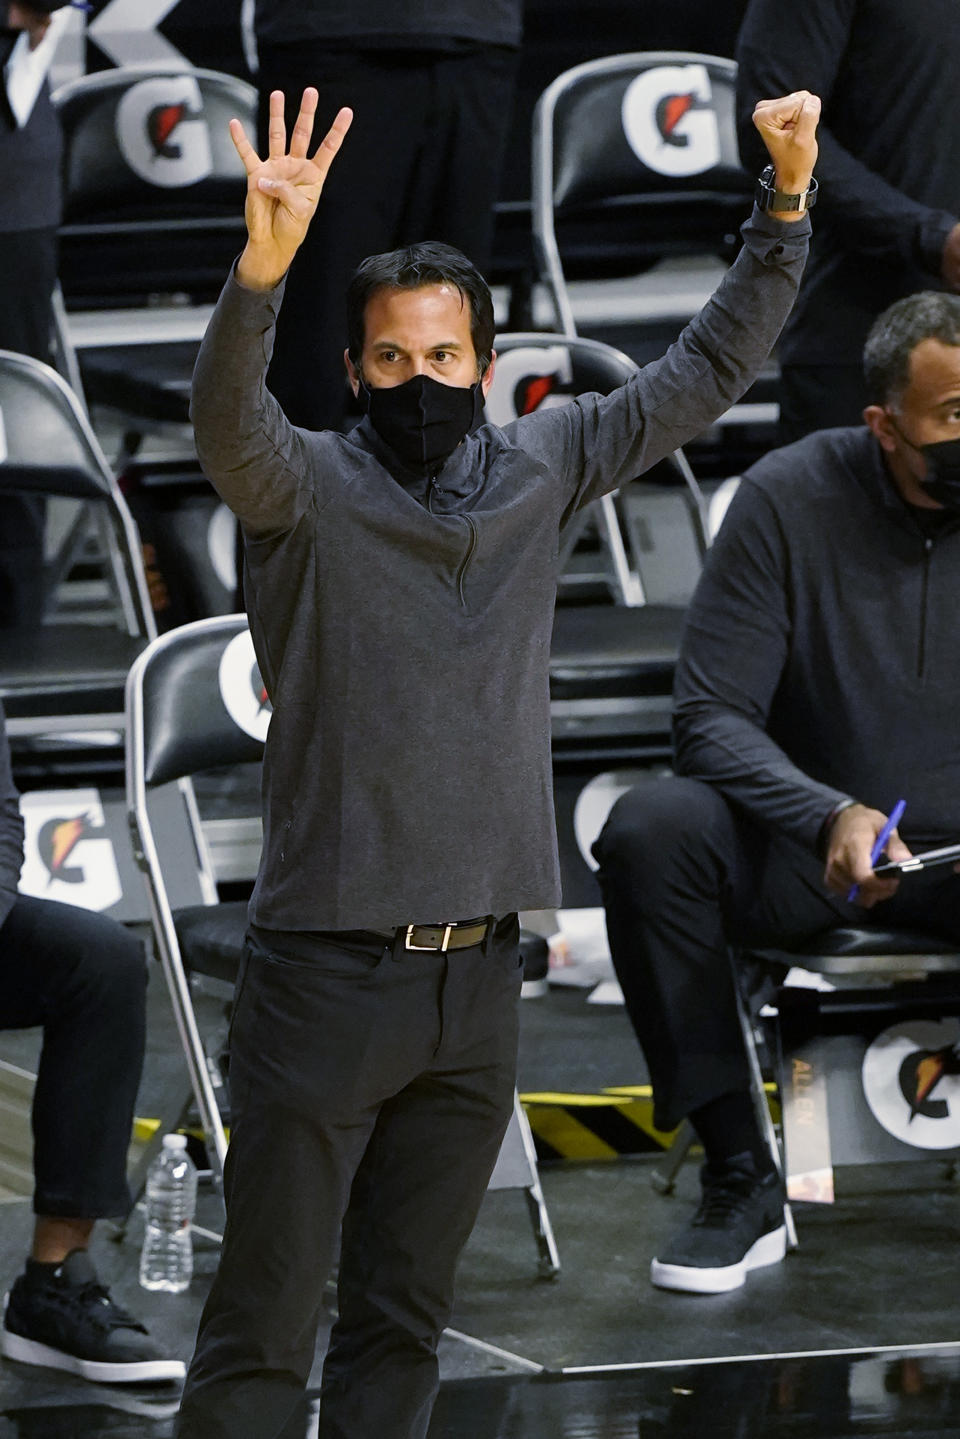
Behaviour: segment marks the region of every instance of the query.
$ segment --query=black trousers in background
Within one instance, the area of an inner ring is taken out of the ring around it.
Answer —
[[[225,1171],[227,1221],[219,1269],[204,1311],[176,1430],[179,1439],[275,1439],[301,1400],[313,1360],[323,1289],[339,1254],[338,1313],[323,1371],[320,1439],[424,1439],[438,1386],[437,1345],[452,1308],[455,1266],[475,1221],[513,1107],[521,968],[516,915],[500,922],[487,945],[446,953],[411,951],[367,933],[317,937],[314,958],[249,947],[231,1022],[230,1075],[233,1124]]]
[[[39,1215],[86,1219],[126,1214],[131,1202],[126,1180],[126,1164],[144,1052],[146,972],[142,944],[113,919],[72,906],[20,895],[0,930],[0,1029],[43,1027],[43,1041],[33,1105],[35,1210]]]
[[[868,401],[862,364],[858,360],[857,364],[782,365],[780,379],[780,417],[778,429],[778,444],[787,445],[819,429],[862,425],[862,412]]]
[[[517,52],[503,47],[479,47],[459,53],[330,49],[320,37],[314,43],[260,47],[260,144],[264,147],[269,93],[278,88],[286,94],[288,136],[296,117],[303,88],[312,84],[320,92],[313,145],[319,143],[341,105],[354,109],[354,122],[327,180],[316,216],[289,272],[267,384],[293,423],[311,428],[343,428],[350,396],[342,356],[347,343],[345,298],[349,278],[364,257],[424,240],[442,241],[461,249],[484,274],[489,266],[503,152],[511,120]]]
[[[712,1099],[749,1088],[749,1076],[737,1011],[729,945],[788,946],[841,925],[908,927],[960,940],[960,876],[946,866],[903,879],[895,896],[868,911],[828,892],[822,882],[822,861],[790,840],[774,839],[739,818],[712,786],[688,778],[670,778],[633,788],[616,803],[594,847],[605,906],[611,952],[629,1014],[650,1070],[657,1127],[667,1130]]]
[[[0,233],[0,347],[50,363],[53,321],[51,299],[57,278],[57,232],[53,228]],[[0,629],[36,625],[40,622],[44,606],[43,545],[45,502],[41,496],[0,494]]]

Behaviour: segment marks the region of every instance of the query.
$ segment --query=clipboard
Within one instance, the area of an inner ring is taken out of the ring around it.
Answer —
[[[947,846],[915,854],[908,859],[899,861],[886,861],[875,866],[874,873],[880,877],[894,877],[921,871],[945,864],[960,863],[960,842]]]

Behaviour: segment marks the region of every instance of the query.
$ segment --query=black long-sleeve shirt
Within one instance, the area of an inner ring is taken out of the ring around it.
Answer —
[[[675,747],[678,772],[708,781],[761,825],[815,847],[823,821],[839,799],[853,798],[887,813],[901,796],[908,804],[900,832],[915,847],[951,842],[960,837],[960,651],[956,620],[960,610],[960,516],[914,509],[899,498],[876,440],[865,426],[821,431],[765,457],[745,474],[709,555],[688,615],[675,685]]]
[[[631,479],[701,430],[744,393],[767,357],[795,295],[807,248],[808,221],[786,223],[756,214],[743,228],[745,246],[714,296],[669,350],[610,396],[586,395],[563,407],[536,412],[502,428],[486,424],[464,439],[432,480],[403,474],[366,419],[349,435],[291,427],[264,384],[282,288],[259,294],[228,281],[204,339],[195,375],[192,410],[200,459],[208,476],[243,524],[247,559],[246,595],[256,655],[274,706],[264,764],[264,852],[250,910],[255,925],[282,930],[388,929],[398,925],[554,906],[560,898],[552,797],[548,669],[561,525],[582,505]]]
[[[960,0],[807,0],[793,5],[777,0],[750,0],[738,38],[738,130],[742,156],[748,168],[762,162],[762,146],[750,118],[756,100],[807,88],[823,100],[816,172],[820,185],[811,255],[798,300],[778,347],[783,364],[858,364],[869,323],[894,300],[918,290],[942,287],[940,268],[945,237],[960,218]]]
[[[434,0],[278,0],[256,0],[254,25],[258,42],[279,45],[322,40],[342,49],[346,42],[353,48],[386,47],[394,48],[443,49],[452,44],[466,42],[517,47],[521,40],[523,0],[445,0],[439,4]]]

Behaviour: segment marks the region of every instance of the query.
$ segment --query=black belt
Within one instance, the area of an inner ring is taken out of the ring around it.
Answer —
[[[484,940],[490,927],[490,920],[474,920],[433,925],[409,925],[389,933],[376,931],[385,938],[393,939],[402,935],[404,942],[403,947],[409,951],[435,951],[444,952],[475,946]]]

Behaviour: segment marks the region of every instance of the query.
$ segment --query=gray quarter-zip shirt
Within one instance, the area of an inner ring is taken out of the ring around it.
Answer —
[[[484,424],[464,440],[429,482],[406,474],[366,421],[349,434],[304,431],[289,424],[264,384],[283,285],[263,294],[228,280],[205,337],[195,372],[192,407],[198,450],[206,474],[242,523],[246,549],[246,596],[256,654],[273,706],[263,772],[264,850],[249,912],[253,924],[275,930],[377,929],[555,906],[560,900],[550,749],[549,658],[561,526],[582,506],[640,474],[716,419],[746,390],[771,350],[796,293],[808,245],[809,221],[784,223],[756,213],[743,227],[744,247],[713,297],[667,352],[610,396],[587,395],[500,428]]]

